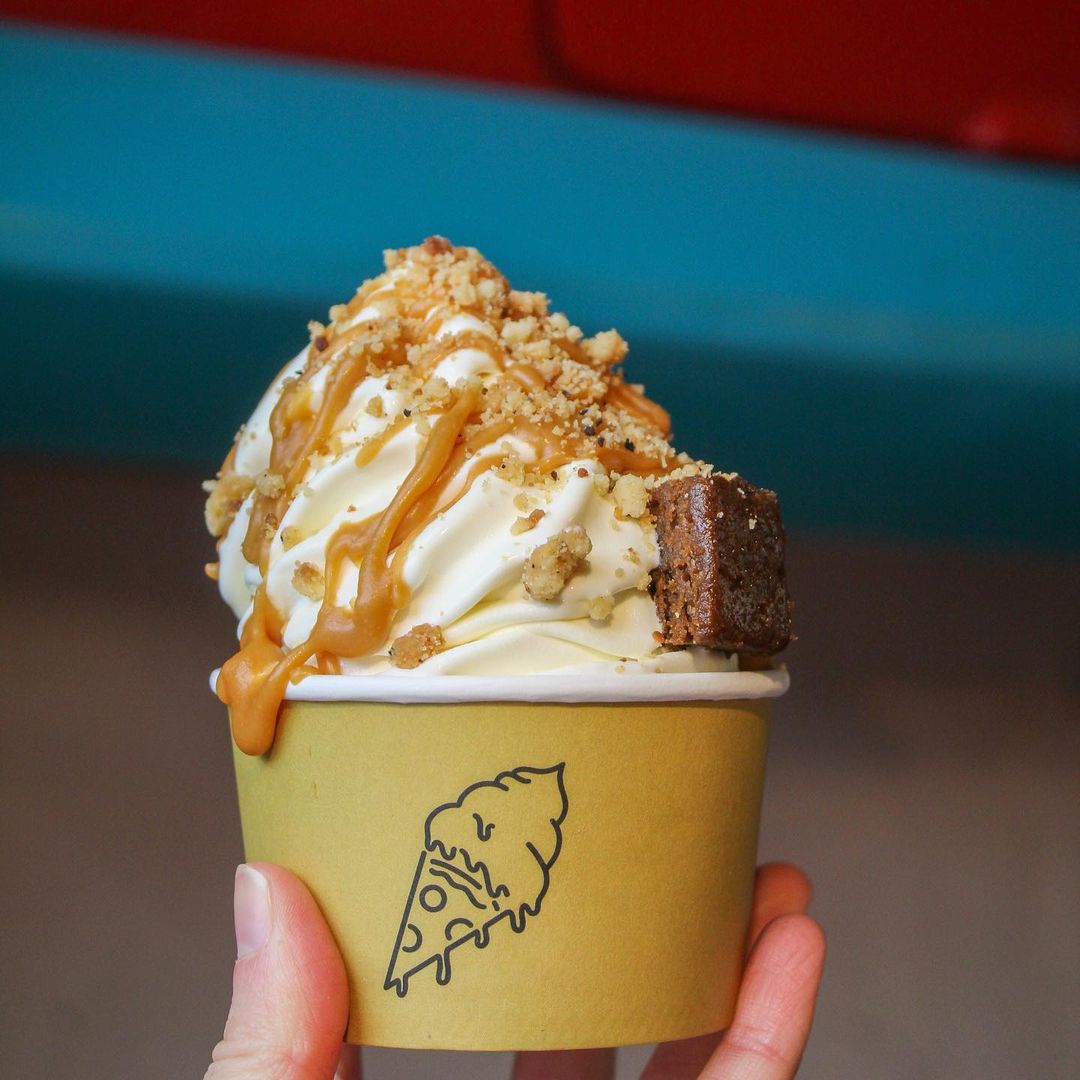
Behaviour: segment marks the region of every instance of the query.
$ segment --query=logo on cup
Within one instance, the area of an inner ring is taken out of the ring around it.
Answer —
[[[452,975],[451,952],[470,941],[486,949],[493,926],[506,919],[514,933],[523,933],[528,919],[538,915],[550,884],[550,871],[560,854],[562,842],[561,826],[569,810],[564,779],[565,762],[546,767],[521,766],[468,786],[454,801],[435,808],[426,819],[424,840],[383,986],[405,997],[411,977],[433,964],[436,983],[446,986]]]

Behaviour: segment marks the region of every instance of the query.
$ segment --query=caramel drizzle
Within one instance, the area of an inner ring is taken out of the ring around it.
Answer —
[[[432,348],[426,353],[422,361],[414,366],[415,373],[421,377],[428,375],[446,358],[461,349],[470,348],[486,353],[500,370],[505,367],[505,354],[501,346],[489,335],[480,331],[468,329],[449,336],[438,343],[438,347]]]
[[[239,651],[222,667],[217,687],[220,699],[231,707],[233,737],[244,754],[264,754],[273,744],[278,712],[290,679],[315,655],[364,656],[375,650],[386,638],[395,612],[408,600],[398,569],[404,550],[399,546],[390,565],[387,561],[395,534],[413,506],[443,473],[466,422],[477,405],[478,391],[466,390],[452,408],[437,420],[418,460],[387,508],[379,515],[340,527],[328,548],[325,598],[308,640],[285,654],[281,648],[281,621],[269,600],[264,580],[257,589],[252,612],[242,633]],[[345,557],[359,563],[360,571],[356,598],[348,609],[333,602]]]
[[[268,472],[283,478],[279,494],[256,494],[242,552],[263,574],[236,654],[223,665],[216,690],[230,708],[235,742],[244,753],[258,756],[273,745],[278,713],[289,683],[312,673],[340,674],[340,657],[368,656],[386,641],[395,616],[410,600],[403,576],[404,562],[413,541],[439,512],[445,511],[467,492],[474,480],[500,459],[480,452],[506,436],[529,445],[539,473],[550,472],[582,456],[596,456],[608,470],[644,474],[665,472],[667,462],[620,446],[604,446],[582,436],[555,434],[540,424],[520,417],[492,422],[465,438],[462,431],[483,403],[479,389],[467,388],[435,422],[414,466],[387,507],[381,513],[341,526],[327,545],[324,598],[309,639],[287,652],[282,644],[282,619],[267,596],[265,581],[272,538],[307,471],[312,456],[326,449],[338,418],[359,383],[370,373],[368,350],[349,351],[347,345],[366,329],[363,322],[330,340],[315,337],[300,376],[286,386],[269,419],[273,441]],[[415,372],[422,377],[459,348],[484,350],[502,372],[528,392],[542,391],[548,383],[537,369],[525,363],[509,364],[502,346],[487,334],[470,330],[453,335],[425,353]],[[666,433],[671,429],[667,412],[622,381],[612,383],[605,402]],[[408,421],[400,416],[357,450],[356,465],[367,464]],[[335,603],[346,559],[359,568],[356,596],[347,607]],[[309,409],[310,375],[332,363],[318,412]],[[449,312],[441,307],[427,314],[417,337],[436,333]],[[405,344],[379,357],[380,366],[391,367],[405,362]],[[351,316],[368,301],[363,291],[347,305]],[[235,447],[224,468],[232,469]]]
[[[606,398],[609,405],[624,410],[642,421],[649,426],[656,428],[666,437],[671,433],[671,416],[662,406],[648,398],[624,381],[620,380],[612,382]]]
[[[368,356],[362,351],[355,357],[337,348],[337,361],[327,380],[320,409],[314,414],[297,402],[301,395],[305,402],[311,388],[305,377],[322,367],[326,361],[313,365],[322,358],[309,352],[309,360],[303,376],[287,386],[271,413],[269,424],[273,441],[268,472],[282,478],[284,487],[278,495],[257,494],[241,550],[248,562],[258,565],[265,576],[267,568],[270,543],[281,519],[305,474],[311,457],[326,446],[337,418],[357,386],[368,374]]]
[[[327,557],[327,594],[308,643],[312,648],[344,656],[367,656],[386,640],[395,611],[408,601],[403,588],[394,589],[395,570],[402,560],[404,549],[400,544],[388,564],[394,538],[412,508],[436,482],[445,470],[461,432],[478,401],[478,390],[465,390],[451,409],[440,417],[433,427],[418,460],[389,504],[376,521],[343,526],[332,540]],[[334,586],[339,579],[342,563],[347,555],[360,564],[356,598],[350,609],[333,604]]]

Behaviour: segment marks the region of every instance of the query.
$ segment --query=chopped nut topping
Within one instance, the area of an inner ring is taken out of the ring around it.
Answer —
[[[434,235],[427,238],[422,245],[424,252],[429,255],[434,256],[446,254],[453,251],[453,246],[449,240],[442,236]]]
[[[321,601],[324,595],[325,583],[324,576],[321,570],[311,562],[302,562],[297,564],[292,577],[292,586],[300,594],[314,601]]]
[[[289,526],[282,530],[280,536],[284,550],[288,550],[295,546],[303,538],[300,529],[294,526]]]
[[[426,401],[436,404],[446,403],[451,398],[451,390],[449,385],[443,377],[435,376],[425,381],[422,393]]]
[[[517,486],[522,486],[525,481],[525,471],[523,463],[516,454],[509,453],[496,468],[497,475],[511,484]]]
[[[475,305],[479,299],[479,295],[475,286],[470,282],[466,281],[462,281],[452,285],[452,295],[455,301],[463,307],[471,307]]]
[[[537,327],[537,319],[531,315],[519,320],[506,322],[502,327],[501,336],[504,341],[511,345],[521,344],[529,340],[536,331]]]
[[[609,330],[597,334],[592,338],[583,340],[580,346],[594,366],[605,368],[609,368],[620,363],[624,360],[628,350],[627,344],[616,330]]]
[[[610,617],[614,607],[614,600],[609,594],[592,598],[589,602],[588,607],[588,615],[591,620],[599,622],[605,621]]]
[[[218,581],[220,577],[220,562],[207,562],[204,567],[204,571],[209,580]]]
[[[445,646],[445,639],[441,626],[425,623],[413,627],[405,634],[395,639],[389,650],[392,663],[398,668],[413,669],[438,652]]]
[[[545,294],[541,292],[531,292],[515,290],[510,290],[508,297],[510,314],[518,318],[531,315],[544,316],[548,315],[548,300]]]
[[[648,493],[643,479],[639,476],[632,474],[625,474],[620,476],[614,485],[612,492],[618,513],[624,518],[637,519],[646,515],[648,508]]]
[[[365,407],[365,411],[368,415],[378,418],[384,416],[385,412],[384,402],[381,396],[376,395],[369,399]]]
[[[571,526],[563,530],[535,548],[526,561],[522,577],[525,590],[535,600],[551,600],[559,596],[569,579],[583,567],[593,544],[582,526]]]
[[[533,529],[545,515],[545,511],[541,509],[535,509],[526,517],[518,517],[511,526],[510,530],[512,535],[519,535]]]
[[[241,505],[256,484],[252,478],[235,473],[228,473],[216,481],[209,481],[209,495],[205,509],[205,516],[208,529],[212,536],[219,537],[226,533]]]
[[[278,498],[284,490],[285,482],[282,476],[265,470],[255,479],[255,487],[259,494],[271,498]]]

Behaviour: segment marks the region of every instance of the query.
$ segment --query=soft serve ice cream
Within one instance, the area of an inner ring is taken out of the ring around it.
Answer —
[[[218,540],[219,559],[207,568],[240,621],[240,649],[221,669],[217,692],[230,706],[238,745],[253,754],[271,745],[278,707],[290,683],[312,674],[477,675],[647,673],[732,670],[738,659],[721,650],[665,647],[650,586],[660,556],[648,494],[660,479],[708,475],[711,468],[671,448],[667,413],[621,375],[627,345],[613,329],[587,338],[538,293],[516,291],[478,252],[433,237],[420,246],[386,253],[386,272],[364,284],[349,303],[332,308],[328,325],[310,324],[311,341],[273,380],[209,488],[207,523]]]

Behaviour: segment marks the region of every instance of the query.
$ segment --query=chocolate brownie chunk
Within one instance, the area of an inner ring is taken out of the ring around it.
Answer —
[[[773,492],[753,486],[733,473],[675,479],[656,486],[649,504],[655,517],[660,550],[660,563],[653,576],[654,595],[665,644],[676,646],[695,645],[753,655],[771,655],[783,649],[790,641],[792,604],[787,592],[783,558],[785,539],[777,497]]]

